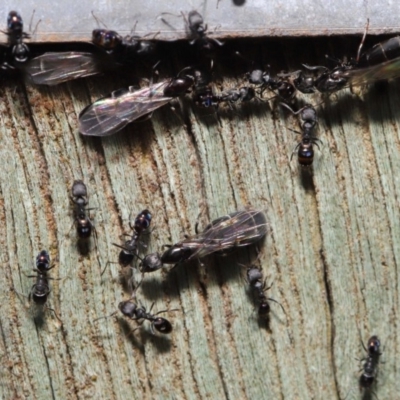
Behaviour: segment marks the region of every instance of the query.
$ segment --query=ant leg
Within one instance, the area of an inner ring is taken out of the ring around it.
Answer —
[[[272,298],[267,298],[267,300],[272,301],[278,304],[279,304],[283,311],[286,317],[286,315],[287,315],[283,306],[279,302]]]
[[[320,151],[320,149],[319,144],[315,141],[313,141],[313,145],[314,143]],[[316,138],[313,140],[317,140],[321,142],[322,145],[322,141]]]
[[[127,335],[128,336],[129,336],[137,330],[140,329],[140,328],[144,322],[144,319],[141,320],[143,321],[139,321],[139,319],[133,318],[139,326],[131,330]]]
[[[109,264],[120,264],[117,262],[108,261],[106,264],[106,265],[101,273],[101,277],[103,275],[105,271]]]
[[[177,17],[181,17],[181,15],[177,14],[175,14],[167,12],[163,12],[156,18],[159,19],[166,25],[170,28],[176,31],[176,28],[172,25],[166,20],[161,16],[164,15],[171,15]],[[185,21],[186,25],[188,24],[186,20]]]
[[[292,152],[290,159],[291,162],[293,158],[293,156],[298,148],[300,147],[301,143],[300,143],[296,145]]]
[[[158,315],[162,313],[169,312],[171,312],[182,311],[178,309],[165,309],[167,310],[163,310],[158,312],[154,314],[154,316]]]
[[[71,226],[65,235],[65,236],[69,238],[70,237],[70,233],[73,227],[76,223],[76,220],[74,216],[74,220],[71,225]]]
[[[129,250],[125,247],[121,245],[114,243],[112,243],[113,245],[123,250],[127,251]]]
[[[137,291],[141,285],[143,281],[143,277],[142,279],[132,291],[132,293],[130,299],[131,301],[131,299],[135,299],[135,301],[137,297],[136,295]],[[140,302],[140,305],[144,308],[142,304]],[[154,306],[154,303],[153,304]]]
[[[14,291],[16,293],[22,304],[23,303],[24,303],[21,297],[22,296],[29,299],[27,300],[30,301],[31,293],[32,290],[35,285],[33,285],[30,292],[28,296],[25,295],[25,294],[18,292],[12,285],[11,290]]]
[[[101,270],[101,266],[99,254],[98,247],[98,240],[97,231],[94,225],[92,225],[93,229],[93,237],[95,244],[96,252],[96,256],[99,266],[100,270]],[[101,276],[102,276],[102,272],[101,271]],[[103,272],[104,274],[104,271]]]
[[[299,110],[295,112],[287,103],[282,102],[278,103],[282,106],[283,106],[289,110],[292,114],[296,115],[302,110]]]
[[[138,289],[142,283],[144,278],[144,274],[141,275],[142,278],[139,283],[135,286],[136,281],[134,278],[133,271],[137,268],[131,267],[130,268],[132,271],[132,275],[127,283],[130,287],[132,291],[132,293],[130,299],[136,299],[136,293]]]
[[[53,308],[51,308],[47,305],[45,305],[46,308],[54,313],[55,317],[62,323],[62,321],[58,316],[56,312]]]
[[[95,319],[95,320],[92,321],[93,323],[101,319],[103,319],[110,318],[114,316],[119,312],[117,311],[113,312],[112,314],[105,316],[100,317]]]

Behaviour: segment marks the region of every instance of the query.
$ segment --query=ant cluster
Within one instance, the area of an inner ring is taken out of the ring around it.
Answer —
[[[361,54],[365,33],[356,58],[346,62],[338,62],[334,68],[304,65],[302,70],[271,75],[270,71],[257,68],[246,73],[247,84],[216,93],[212,84],[211,72],[195,67],[185,67],[174,77],[137,89],[132,87],[112,92],[110,96],[97,100],[83,109],[79,115],[79,132],[86,136],[107,136],[116,133],[130,123],[152,114],[157,109],[190,92],[194,104],[199,107],[216,109],[225,104],[232,108],[237,103],[266,102],[265,93],[270,92],[294,115],[299,115],[301,132],[294,131],[302,137],[293,150],[292,156],[297,152],[298,165],[309,168],[313,163],[314,147],[321,141],[314,135],[318,119],[316,107],[309,103],[295,111],[290,105],[298,92],[308,95],[319,93],[328,95],[353,85],[358,85],[399,76],[400,40],[396,37],[377,44],[367,51]],[[31,36],[23,31],[22,18],[15,10],[8,14],[6,34],[8,38],[7,45],[2,47],[0,57],[0,72],[21,72],[31,83],[42,85],[56,85],[70,80],[89,76],[135,63],[139,60],[155,55],[160,44],[155,38],[149,40],[134,36],[121,36],[115,31],[104,29],[95,29],[92,34],[92,47],[90,51],[64,51],[33,54],[32,48],[24,41]],[[143,277],[169,264],[177,265],[215,253],[225,252],[237,247],[242,247],[254,244],[266,235],[268,226],[264,213],[254,209],[236,212],[212,221],[204,230],[182,240],[160,253],[150,253],[141,258],[139,251],[142,236],[149,229],[152,218],[151,213],[146,209],[138,214],[130,227],[133,232],[124,244],[112,243],[120,249],[118,263],[123,267],[129,267],[136,259],[140,261],[137,267]],[[87,243],[92,235],[96,241],[97,233],[89,215],[87,189],[82,180],[76,180],[72,187],[73,211],[78,243]],[[200,53],[212,58],[223,43],[207,34],[208,28],[198,11],[190,11],[186,17],[183,13],[189,43],[197,47]],[[148,311],[137,299],[138,284],[128,300],[120,302],[118,308],[123,315],[139,323],[149,320],[152,330],[166,335],[172,331],[172,324],[158,315],[169,310],[152,314],[152,306]],[[36,282],[30,290],[29,299],[42,307],[46,304],[50,290],[48,273],[51,268],[49,254],[44,250],[37,255],[35,273]],[[265,294],[272,286],[267,287],[260,267],[252,265],[247,270],[247,279],[257,304],[259,317],[268,319],[270,311],[269,301],[279,303]],[[375,381],[380,353],[380,342],[375,335],[368,340],[367,355],[359,382],[361,388],[369,390]]]
[[[82,135],[95,136],[106,136],[116,133],[132,122],[151,115],[156,109],[191,91],[194,104],[200,107],[217,109],[223,102],[231,107],[236,103],[247,103],[254,100],[264,102],[272,99],[264,99],[263,94],[267,91],[271,92],[290,108],[287,104],[293,101],[297,92],[309,95],[317,92],[329,95],[351,85],[359,85],[379,80],[393,78],[400,75],[400,70],[397,65],[400,54],[400,41],[396,37],[377,44],[365,53],[361,53],[366,35],[365,31],[356,59],[345,62],[336,61],[336,66],[332,68],[303,64],[304,70],[282,73],[272,76],[268,69],[256,68],[246,74],[248,85],[230,89],[218,94],[213,90],[210,74],[197,68],[191,67],[184,68],[176,77],[139,89],[132,88],[116,90],[110,96],[98,100],[83,109],[79,116],[79,130]],[[20,70],[30,82],[35,84],[54,85],[73,79],[89,76],[135,63],[145,57],[156,56],[161,41],[145,39],[137,36],[127,36],[123,37],[116,32],[108,29],[94,29],[92,35],[92,42],[94,46],[90,51],[71,51],[47,52],[37,55],[31,55],[31,48],[23,41],[31,36],[23,31],[22,17],[15,11],[11,11],[8,16],[7,27],[8,44],[3,51],[3,60],[0,67],[3,71]],[[189,44],[196,46],[200,55],[214,55],[217,49],[223,46],[223,43],[207,34],[208,28],[201,14],[196,11],[190,11],[187,16],[182,12]],[[319,141],[312,132],[314,127],[303,122],[301,139],[296,147],[299,166],[309,167],[313,164],[314,154],[313,146]],[[307,104],[306,108],[314,110],[313,122],[317,121],[315,107]],[[305,107],[293,113],[302,118]],[[170,25],[165,19],[161,18],[164,23]]]
[[[142,279],[133,291],[129,300],[121,302],[118,307],[125,316],[136,321],[150,320],[152,331],[156,330],[160,333],[170,333],[173,327],[166,318],[157,317],[158,314],[173,310],[165,310],[151,315],[152,306],[148,313],[145,307],[136,301],[138,288],[143,281],[145,274],[154,272],[169,264],[176,266],[186,263],[191,260],[201,258],[213,253],[227,252],[235,248],[252,245],[264,237],[267,232],[268,225],[264,213],[260,211],[251,209],[236,212],[214,220],[202,231],[191,237],[187,237],[181,241],[168,247],[161,255],[157,252],[148,254],[143,257],[139,255],[140,238],[150,226],[151,214],[147,209],[137,215],[134,221],[130,226],[133,231],[132,237],[123,246],[113,243],[117,247],[121,249],[119,256],[119,264],[124,268],[132,264],[136,258],[140,261],[137,269],[142,275]],[[260,298],[268,307],[267,300],[275,301],[260,294]]]

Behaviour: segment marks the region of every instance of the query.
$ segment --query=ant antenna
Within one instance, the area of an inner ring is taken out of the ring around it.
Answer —
[[[364,44],[368,30],[369,26],[369,18],[367,18],[367,21],[364,32],[361,42],[359,46],[357,54],[356,63],[358,64],[362,48]]]

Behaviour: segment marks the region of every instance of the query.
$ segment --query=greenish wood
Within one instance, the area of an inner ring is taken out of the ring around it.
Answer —
[[[0,181],[0,233],[3,276],[0,282],[1,372],[0,397],[4,399],[91,398],[124,399],[339,399],[362,398],[357,382],[363,350],[360,342],[377,333],[385,347],[375,392],[379,399],[394,399],[400,391],[398,350],[400,229],[399,223],[400,155],[399,82],[391,82],[382,92],[375,88],[347,89],[319,105],[318,133],[323,143],[316,152],[314,170],[303,171],[290,156],[298,138],[289,128],[299,130],[298,119],[280,108],[277,100],[235,109],[221,108],[218,118],[184,100],[189,126],[167,108],[155,112],[151,120],[130,126],[120,133],[105,139],[81,137],[77,130],[77,114],[91,101],[117,88],[122,81],[94,78],[49,89],[14,83],[0,86],[0,154],[3,165]],[[261,249],[260,260],[268,284],[274,283],[267,295],[283,304],[286,314],[272,301],[269,330],[257,320],[254,303],[247,292],[244,267],[256,253],[244,250],[225,257],[210,257],[170,272],[166,269],[146,278],[139,293],[143,302],[156,310],[179,309],[166,315],[175,328],[168,338],[150,335],[148,325],[127,337],[136,324],[112,318],[94,320],[114,313],[120,300],[129,298],[119,283],[119,265],[110,264],[102,278],[100,272],[108,260],[117,260],[119,250],[112,243],[122,241],[121,234],[129,232],[129,217],[148,207],[153,212],[155,230],[151,234],[148,251],[162,251],[162,245],[180,240],[186,233],[193,233],[198,218],[202,227],[210,220],[250,205],[265,210],[271,229]],[[52,290],[48,300],[63,322],[46,310],[40,326],[31,309],[11,288],[27,295],[34,280],[28,277],[38,250],[48,249],[54,262]],[[97,247],[86,258],[77,252],[71,212],[70,190],[75,178],[86,182],[98,238]],[[226,73],[222,83],[225,89],[243,84],[243,76],[233,79]],[[304,61],[301,54],[290,60],[291,70]],[[293,53],[297,43],[287,42],[284,50]],[[302,99],[319,103],[321,99],[318,95]]]

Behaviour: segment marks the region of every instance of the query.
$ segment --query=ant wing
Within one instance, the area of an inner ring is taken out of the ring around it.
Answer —
[[[268,224],[262,211],[250,209],[236,212],[217,219],[207,226],[203,232],[191,239],[187,239],[185,245],[192,248],[197,247],[197,250],[193,252],[190,258],[196,257],[200,258],[205,256],[214,252],[228,250],[237,247],[241,247],[251,245],[264,237],[268,230]]]
[[[370,67],[350,69],[343,72],[343,76],[349,79],[349,83],[353,85],[360,85],[373,82],[380,80],[392,79],[396,78],[400,76],[400,57],[375,65]]]
[[[73,79],[85,77],[96,74],[100,72],[98,62],[96,58],[92,53],[86,52],[49,52],[34,58],[25,63],[24,68],[25,73],[27,73],[29,80],[35,84],[42,85],[56,85]]]
[[[108,97],[103,98],[96,101],[84,109],[79,116],[79,130],[83,135],[96,136],[105,136],[113,134],[124,128],[128,124],[168,103],[172,98],[164,95],[164,88],[170,83],[170,79],[146,88],[133,91],[132,87],[115,91]]]

